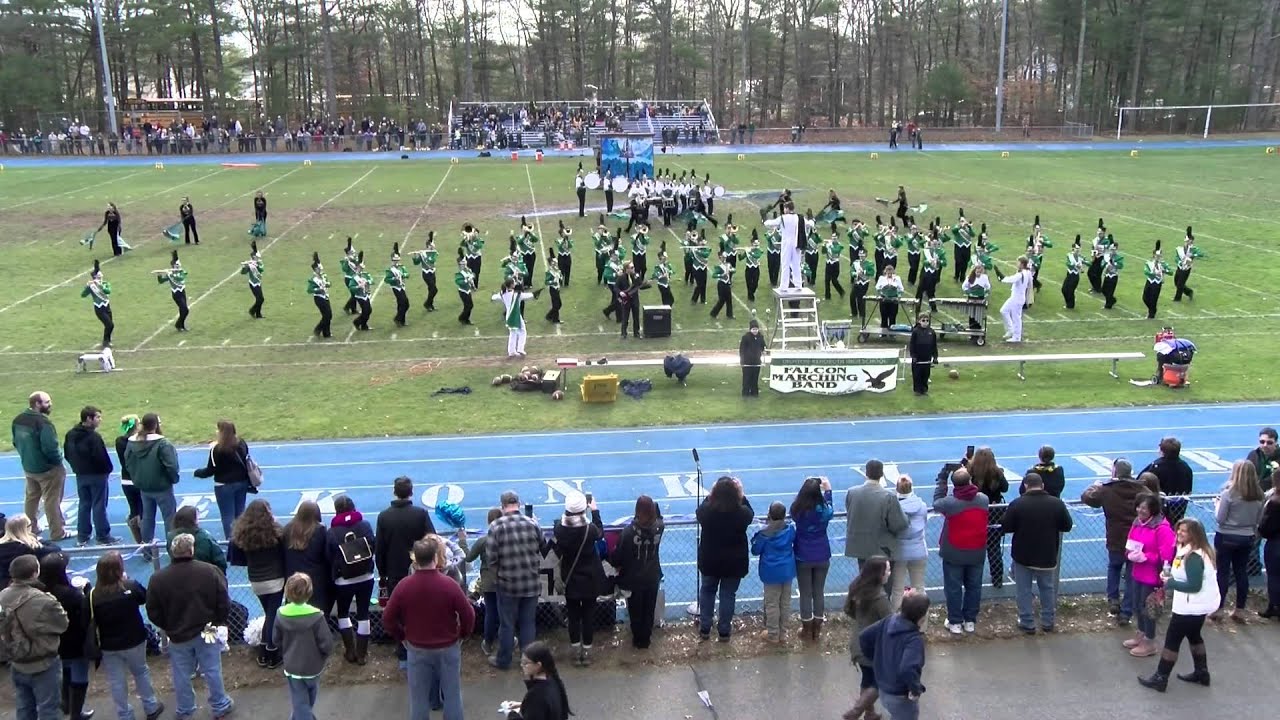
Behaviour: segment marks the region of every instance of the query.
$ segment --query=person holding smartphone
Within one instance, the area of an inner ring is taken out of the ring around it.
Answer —
[[[553,530],[554,543],[553,548],[560,559],[559,574],[563,584],[569,637],[575,666],[580,667],[590,666],[595,618],[596,600],[606,582],[601,560],[595,549],[595,542],[603,537],[603,526],[600,514],[592,496],[574,492],[566,496],[564,514],[555,524]],[[589,521],[586,515],[589,507],[590,513]]]

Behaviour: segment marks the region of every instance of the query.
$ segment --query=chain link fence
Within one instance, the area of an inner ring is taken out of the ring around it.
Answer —
[[[1105,545],[1105,519],[1102,512],[1071,501],[1068,505],[1074,521],[1073,531],[1063,536],[1059,586],[1061,594],[1101,594],[1106,588],[1108,554]],[[665,604],[665,618],[669,621],[696,614],[698,525],[690,518],[667,518],[661,553],[664,577],[660,603]],[[858,572],[855,560],[843,556],[847,523],[843,512],[832,519],[828,531],[833,556],[825,588],[828,613],[839,613],[848,587]],[[1008,537],[995,530],[989,533],[989,559],[984,574],[983,599],[1011,599],[1014,593]],[[233,641],[239,637],[236,627],[262,614],[259,602],[251,590],[244,567],[231,566],[227,572],[232,601],[244,608],[239,619],[232,622]],[[1169,520],[1192,517],[1202,522],[1211,536],[1215,529],[1214,495],[1167,499]],[[942,600],[942,564],[935,551],[943,523],[942,516],[929,515],[925,537],[930,549],[926,572],[926,591],[936,601]],[[563,623],[562,603],[552,595],[554,586],[548,578],[555,571],[554,560],[547,560],[543,571],[547,577],[538,615],[540,629],[557,627]],[[141,546],[116,546],[126,557],[126,566],[130,575],[145,585],[151,573],[168,562],[161,547],[151,562],[145,561]],[[753,612],[760,609],[762,590],[752,557],[752,567],[737,593],[737,612]],[[69,571],[93,581],[94,565],[105,548],[65,549],[71,560]],[[625,621],[625,604],[620,600],[601,601],[600,625]],[[1250,560],[1249,574],[1257,581],[1263,573],[1257,552]],[[464,581],[470,589],[478,573],[478,564],[464,570]],[[378,607],[373,608],[374,635],[380,635]],[[993,574],[990,559],[998,559],[1003,576]],[[999,517],[1004,506],[992,506],[992,518]],[[605,534],[620,532],[622,526],[608,526]]]

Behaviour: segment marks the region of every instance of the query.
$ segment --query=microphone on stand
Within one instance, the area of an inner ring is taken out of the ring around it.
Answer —
[[[695,463],[696,464],[700,463],[700,459],[698,451],[695,447],[692,450],[692,456]]]
[[[700,457],[697,449],[693,447],[692,454],[696,473],[695,478],[696,484],[695,499],[695,514],[702,501],[701,495],[703,486],[702,475],[700,464]],[[699,607],[698,602],[696,599],[686,608],[686,612],[693,617],[699,617]],[[701,542],[701,524],[696,522],[695,527],[696,547],[700,548]],[[697,569],[695,563],[695,575],[697,586],[701,587],[701,572]]]

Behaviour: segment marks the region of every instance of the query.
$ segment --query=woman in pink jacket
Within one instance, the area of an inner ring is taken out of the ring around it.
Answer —
[[[1137,516],[1132,525],[1126,543],[1127,558],[1131,564],[1130,591],[1134,600],[1133,608],[1138,629],[1134,637],[1123,643],[1133,657],[1148,657],[1160,652],[1155,640],[1156,632],[1156,620],[1147,610],[1147,598],[1162,586],[1161,574],[1162,568],[1172,562],[1175,554],[1176,536],[1168,522],[1162,515],[1160,498],[1153,494],[1145,493],[1137,497]]]

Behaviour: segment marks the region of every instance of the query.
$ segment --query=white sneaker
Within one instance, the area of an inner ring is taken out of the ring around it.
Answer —
[[[963,625],[963,631],[966,633],[974,633],[976,629],[974,622],[965,622]]]
[[[957,635],[962,634],[962,626],[959,624],[954,624],[948,623],[947,628],[952,634]]]

